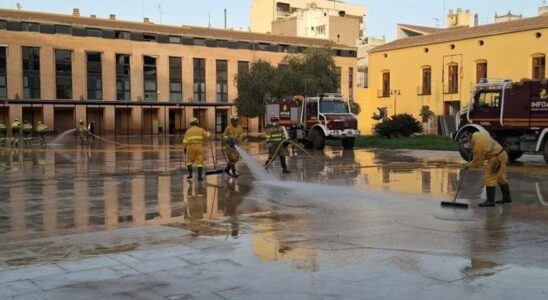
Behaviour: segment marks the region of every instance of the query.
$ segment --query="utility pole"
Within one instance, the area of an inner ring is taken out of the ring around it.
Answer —
[[[160,4],[161,3],[157,3],[155,6],[158,10],[160,17],[160,24],[162,24],[162,19],[163,13],[164,13]]]
[[[208,11],[208,28],[211,29],[211,13],[212,12]]]
[[[225,7],[224,12],[224,28],[226,31],[227,27],[227,10]]]

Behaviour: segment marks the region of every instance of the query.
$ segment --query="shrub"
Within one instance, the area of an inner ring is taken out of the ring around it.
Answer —
[[[376,124],[374,129],[376,134],[382,136],[390,138],[393,137],[408,137],[415,133],[418,133],[422,131],[422,126],[419,121],[409,114],[398,114],[380,123]]]

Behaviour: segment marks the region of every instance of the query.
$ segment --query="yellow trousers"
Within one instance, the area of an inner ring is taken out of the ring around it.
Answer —
[[[495,186],[498,184],[500,185],[507,184],[507,165],[508,157],[507,153],[504,151],[496,157],[490,158],[487,163],[487,167],[484,176],[485,185],[490,187]],[[492,171],[493,167],[497,162],[497,157],[500,162],[501,166],[497,173]]]
[[[203,167],[204,163],[203,149],[203,145],[201,144],[190,144],[187,146],[186,161],[186,165],[189,166],[193,165],[197,167]]]

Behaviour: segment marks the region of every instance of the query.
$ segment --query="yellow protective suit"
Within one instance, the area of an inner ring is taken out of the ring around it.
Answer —
[[[236,149],[228,145],[228,141],[232,139],[237,143],[241,143],[243,133],[243,129],[241,125],[234,126],[230,123],[226,128],[223,134],[223,148],[226,154],[226,157],[229,163],[235,163],[239,160],[240,156]]]
[[[209,138],[210,134],[205,130],[197,126],[193,126],[186,131],[183,140],[183,146],[186,151],[186,162],[187,166],[195,166],[199,168],[202,168],[204,164],[203,147],[204,141]]]
[[[487,167],[484,176],[485,185],[492,188],[498,184],[501,185],[507,184],[507,166],[508,156],[503,147],[486,133],[475,132],[472,136],[471,143],[473,154],[473,160],[467,165],[470,167],[480,167],[487,161]],[[496,169],[496,167],[500,162],[500,167]]]

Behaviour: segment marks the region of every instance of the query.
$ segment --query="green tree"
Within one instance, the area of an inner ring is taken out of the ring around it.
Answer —
[[[308,96],[315,96],[322,93],[330,93],[337,92],[339,87],[338,84],[339,80],[335,63],[332,56],[331,50],[327,48],[309,48],[304,52],[302,59],[302,71],[303,89],[301,94]]]
[[[361,110],[361,108],[359,104],[355,101],[354,100],[350,100],[350,104],[351,112],[356,115],[356,116],[360,114]]]
[[[265,109],[265,100],[272,95],[273,84],[275,77],[275,68],[272,67],[269,62],[259,60],[251,64],[249,71],[244,71],[237,75],[238,95],[235,101],[236,108],[241,116],[253,118],[263,116]]]

